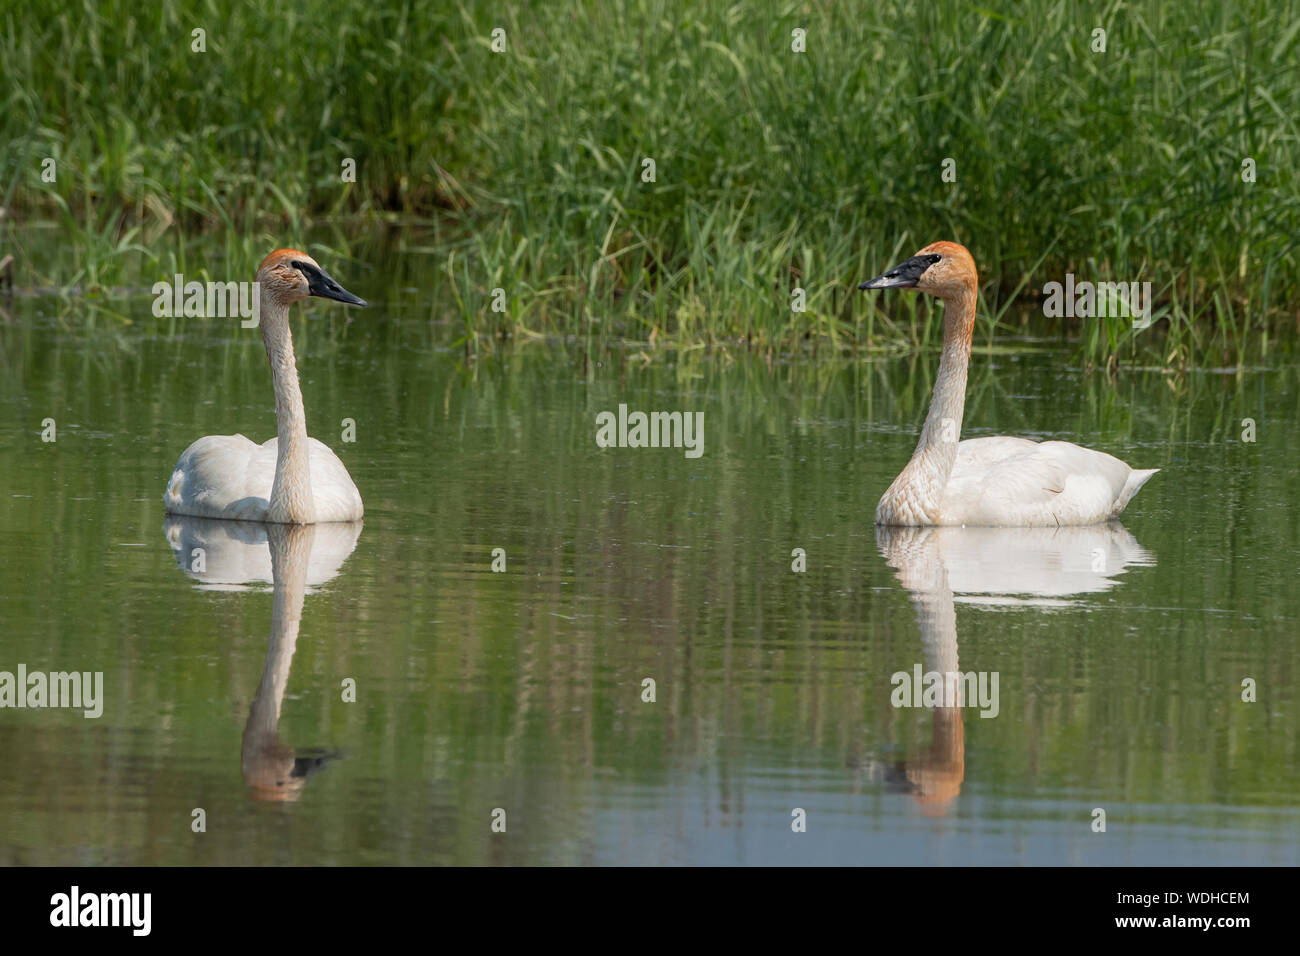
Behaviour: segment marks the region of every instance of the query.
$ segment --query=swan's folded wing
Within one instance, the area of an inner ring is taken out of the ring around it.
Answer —
[[[991,467],[1005,461],[1023,456],[1040,448],[1040,443],[1029,439],[1006,436],[995,436],[963,440],[958,443],[957,459],[954,465],[954,472],[964,472],[968,474],[977,474],[985,472]]]
[[[360,495],[344,464],[328,446],[313,437],[309,442],[309,465],[317,522],[354,521],[360,519],[364,513]]]
[[[243,520],[260,520],[264,518],[274,475],[275,455],[274,439],[259,446],[240,434],[219,436],[206,436],[195,441],[179,458],[163,497],[168,514]]]
[[[944,493],[943,513],[946,521],[975,525],[1067,525],[1088,524],[1109,518],[1131,472],[1125,463],[1109,455],[1069,443],[1052,441],[1037,443],[1023,439],[996,438],[959,443],[957,460]]]

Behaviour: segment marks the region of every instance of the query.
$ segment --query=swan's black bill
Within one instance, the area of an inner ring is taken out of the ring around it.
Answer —
[[[310,295],[334,300],[345,303],[364,307],[368,304],[362,299],[345,290],[330,276],[322,270],[309,263],[295,260],[292,264],[308,279]]]
[[[857,286],[859,290],[891,288],[911,288],[916,286],[922,274],[931,266],[942,258],[939,254],[924,254],[914,256],[878,277],[864,282]]]

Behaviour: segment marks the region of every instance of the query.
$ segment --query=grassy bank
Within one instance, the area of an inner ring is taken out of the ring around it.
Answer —
[[[986,313],[999,317],[1011,297],[1073,272],[1083,280],[1151,281],[1160,323],[1140,333],[1124,318],[1076,323],[1081,348],[1093,361],[1151,351],[1170,364],[1250,360],[1293,332],[1300,308],[1300,72],[1300,18],[1292,4],[1112,4],[1107,8],[1046,0],[975,7],[958,2],[701,4],[648,0],[523,4],[395,5],[307,0],[282,10],[272,4],[164,3],[146,12],[129,3],[88,2],[79,8],[36,0],[4,15],[0,182],[8,218],[59,218],[86,241],[84,276],[111,283],[115,254],[130,248],[163,262],[193,229],[222,228],[242,236],[304,242],[313,217],[422,218],[431,224],[424,252],[437,260],[470,341],[503,332],[676,342],[743,341],[777,349],[813,340],[835,347],[874,347],[918,336],[895,301],[879,312],[851,287],[937,237],[966,242],[982,266]],[[55,159],[58,181],[41,182],[42,159]],[[806,289],[806,312],[791,311],[793,287]],[[806,53],[792,52],[792,30],[806,29]],[[504,289],[505,313],[491,312],[491,289]],[[1106,52],[1093,52],[1095,27],[1106,28]],[[193,29],[205,29],[206,52],[193,52]],[[356,160],[356,182],[342,181],[344,159]],[[1242,182],[1245,158],[1254,159],[1256,182]],[[491,50],[493,29],[505,30],[503,53]]]

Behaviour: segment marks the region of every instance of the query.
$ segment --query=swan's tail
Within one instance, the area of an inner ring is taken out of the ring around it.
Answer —
[[[1118,516],[1137,493],[1150,478],[1161,469],[1131,469],[1124,487],[1117,498],[1110,517]]]

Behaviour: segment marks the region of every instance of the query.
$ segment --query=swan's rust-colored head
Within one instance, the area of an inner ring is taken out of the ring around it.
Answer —
[[[351,305],[367,306],[365,301],[342,288],[316,261],[306,254],[296,249],[282,248],[272,252],[262,261],[257,271],[257,280],[270,296],[286,305],[313,296],[331,299]]]
[[[950,299],[975,290],[978,285],[978,275],[973,258],[967,249],[957,242],[940,241],[926,246],[909,259],[879,276],[860,284],[858,288],[864,290],[890,288],[914,288],[943,299]]]

